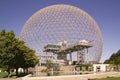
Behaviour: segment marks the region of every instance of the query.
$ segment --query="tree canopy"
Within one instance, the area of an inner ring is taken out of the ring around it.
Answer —
[[[120,64],[120,50],[116,51],[118,52],[112,54],[109,59],[105,60],[105,62],[104,63],[116,65],[117,67],[117,69]]]
[[[33,67],[38,63],[38,59],[36,55],[35,56],[35,51],[26,46],[24,42],[21,40],[15,37],[15,35],[13,31],[10,31],[6,32],[5,30],[1,30],[0,33],[0,67],[5,68],[6,68],[9,73],[10,73],[10,69],[16,69],[16,76],[18,73],[18,68],[26,68]]]

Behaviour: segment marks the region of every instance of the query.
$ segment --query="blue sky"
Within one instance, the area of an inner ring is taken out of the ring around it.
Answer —
[[[2,29],[6,29],[7,31],[12,30],[14,31],[17,37],[19,37],[20,32],[25,23],[31,15],[42,8],[43,8],[50,5],[57,4],[67,4],[72,5],[78,7],[82,9],[88,13],[95,19],[101,30],[103,38],[103,52],[102,56],[101,61],[102,62],[106,59],[110,57],[111,54],[117,52],[120,48],[120,0],[0,0],[0,30]]]

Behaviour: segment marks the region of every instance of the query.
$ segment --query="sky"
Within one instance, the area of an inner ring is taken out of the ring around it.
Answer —
[[[102,33],[103,41],[103,51],[102,55],[101,60],[100,62],[104,62],[104,60],[108,59],[111,55],[112,53],[116,53],[120,48],[120,0],[0,0],[0,30],[3,29],[7,30],[5,31],[13,30],[18,38],[19,38],[20,33],[24,25],[29,18],[31,16],[37,11],[43,8],[51,5],[60,4],[68,4],[74,6],[75,6],[82,9],[92,16],[95,20],[99,26],[100,29]]]

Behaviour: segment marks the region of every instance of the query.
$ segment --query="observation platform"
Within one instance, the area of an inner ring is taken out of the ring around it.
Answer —
[[[49,44],[45,46],[44,49],[45,49],[44,52],[51,52],[55,53],[59,51],[61,48],[61,47],[62,46],[58,45]]]
[[[93,46],[89,44],[91,43],[90,42],[86,40],[81,40],[77,42],[69,45],[67,46],[56,45],[50,44],[47,45],[43,48],[45,49],[44,52],[51,52],[57,54],[65,54],[72,53],[73,52],[82,50]]]

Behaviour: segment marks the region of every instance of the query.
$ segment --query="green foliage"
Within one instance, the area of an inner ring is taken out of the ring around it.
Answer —
[[[109,59],[105,60],[105,62],[103,63],[109,64],[116,65],[118,71],[118,67],[120,64],[120,49],[117,53],[113,53]]]
[[[35,55],[35,51],[26,46],[25,45],[23,41],[15,37],[15,35],[13,31],[5,32],[7,31],[3,30],[1,31],[0,32],[0,66],[1,68],[5,68],[8,72],[9,75],[10,73],[10,69],[16,69],[16,75],[18,72],[18,68],[25,68],[34,67],[38,62],[37,56]]]
[[[60,65],[55,63],[53,65],[53,71],[59,71],[60,69]]]
[[[15,41],[15,36],[13,31],[5,32],[7,31],[3,30],[1,31],[0,32],[0,61],[1,67],[3,67],[7,69],[9,72],[12,63],[12,59],[13,59],[15,55],[13,54],[14,48],[13,42]]]
[[[92,80],[120,80],[120,77],[107,77],[109,78],[105,78],[95,79],[89,79]]]
[[[88,71],[90,69],[88,68],[92,66],[89,64],[77,64],[76,68],[77,67],[80,67],[80,70],[83,70],[84,67],[84,70]]]
[[[59,71],[60,69],[60,65],[55,63],[54,62],[53,64],[51,60],[47,60],[46,63],[47,71],[51,71],[51,70],[55,71]]]
[[[105,60],[104,64],[105,63],[118,65],[120,64],[120,49],[117,53],[113,53],[109,59]]]
[[[51,60],[47,60],[46,62],[46,66],[48,71],[52,71],[50,70],[53,69],[54,65]]]

